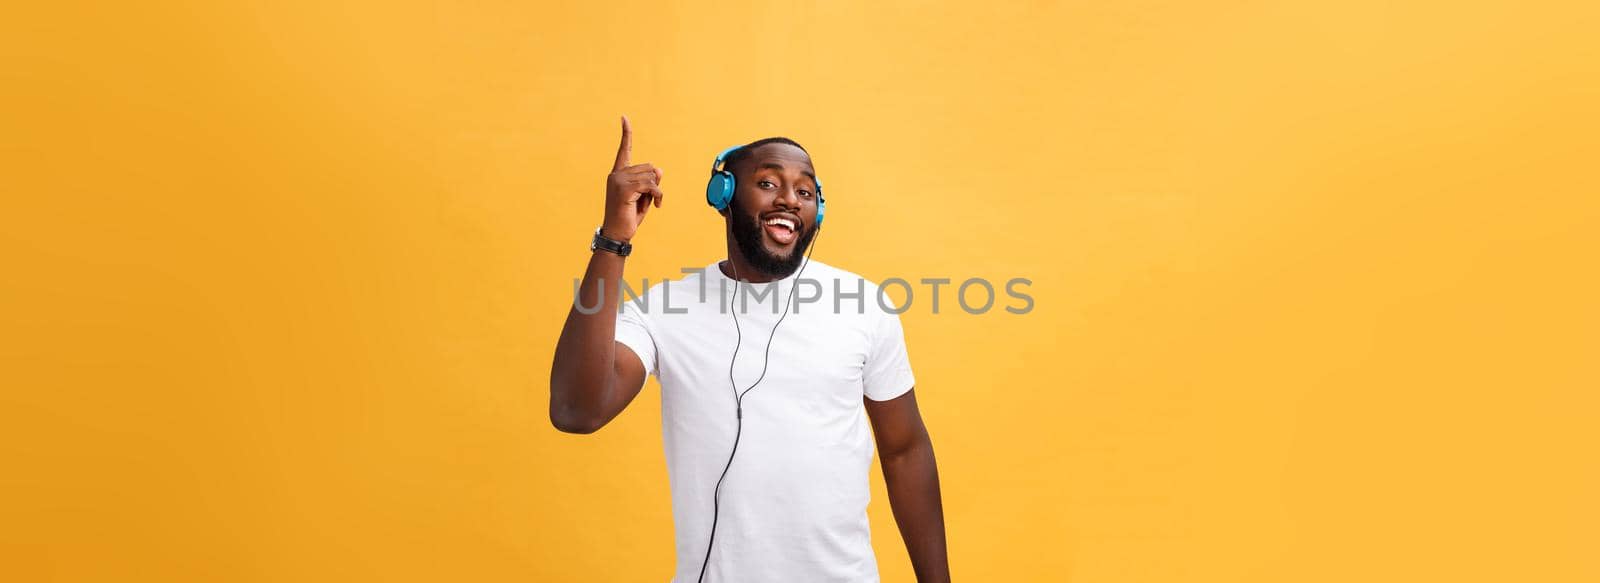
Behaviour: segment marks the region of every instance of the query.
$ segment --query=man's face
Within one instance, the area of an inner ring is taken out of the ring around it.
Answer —
[[[736,243],[747,261],[767,275],[781,278],[793,273],[803,258],[805,249],[816,233],[817,189],[814,171],[809,157],[803,150],[788,144],[775,143],[762,145],[734,167],[737,188],[728,212],[732,233]]]

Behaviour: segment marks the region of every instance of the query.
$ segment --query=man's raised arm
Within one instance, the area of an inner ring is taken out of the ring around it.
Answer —
[[[639,392],[646,378],[646,370],[630,349],[614,340],[625,257],[611,252],[595,251],[590,259],[573,306],[570,310],[556,347],[550,377],[550,420],[558,430],[573,433],[593,433],[619,414]],[[661,205],[665,194],[659,188],[662,172],[651,164],[628,165],[631,152],[631,126],[623,116],[621,140],[613,167],[607,181],[601,236],[625,243],[631,241],[649,208]],[[597,311],[582,313],[597,305]]]

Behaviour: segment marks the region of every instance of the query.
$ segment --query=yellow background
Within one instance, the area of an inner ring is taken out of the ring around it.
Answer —
[[[561,435],[546,420],[548,361],[596,223],[621,113],[635,121],[635,159],[663,167],[668,200],[641,228],[628,274],[657,280],[722,253],[719,218],[702,203],[706,166],[721,147],[773,134],[796,138],[813,152],[832,207],[815,257],[870,277],[1030,277],[1037,309],[1025,316],[914,309],[904,317],[922,408],[938,449],[953,573],[962,581],[1600,581],[1597,287],[1600,23],[1588,2],[1063,2],[1059,3],[629,2],[15,4],[0,17],[0,385],[0,577],[13,581],[666,581],[673,552],[656,383],[598,435]],[[874,467],[873,535],[886,582],[912,579]]]

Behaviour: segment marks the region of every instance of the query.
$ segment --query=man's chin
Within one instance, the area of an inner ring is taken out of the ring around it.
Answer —
[[[787,277],[796,271],[800,263],[797,252],[783,253],[776,253],[767,246],[764,250],[762,261],[758,262],[758,266],[766,275],[780,278]]]
[[[786,254],[768,253],[766,259],[766,264],[770,266],[781,266],[786,267],[795,263],[793,254]]]
[[[769,262],[776,263],[780,263],[788,261],[792,259],[795,252],[793,246],[785,247],[776,247],[770,241],[764,244],[763,249]]]

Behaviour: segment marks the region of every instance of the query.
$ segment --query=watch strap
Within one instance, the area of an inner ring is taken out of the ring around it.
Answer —
[[[625,257],[631,253],[632,249],[631,243],[619,241],[605,237],[601,233],[601,228],[597,228],[591,245],[591,252],[598,250],[608,252]]]

